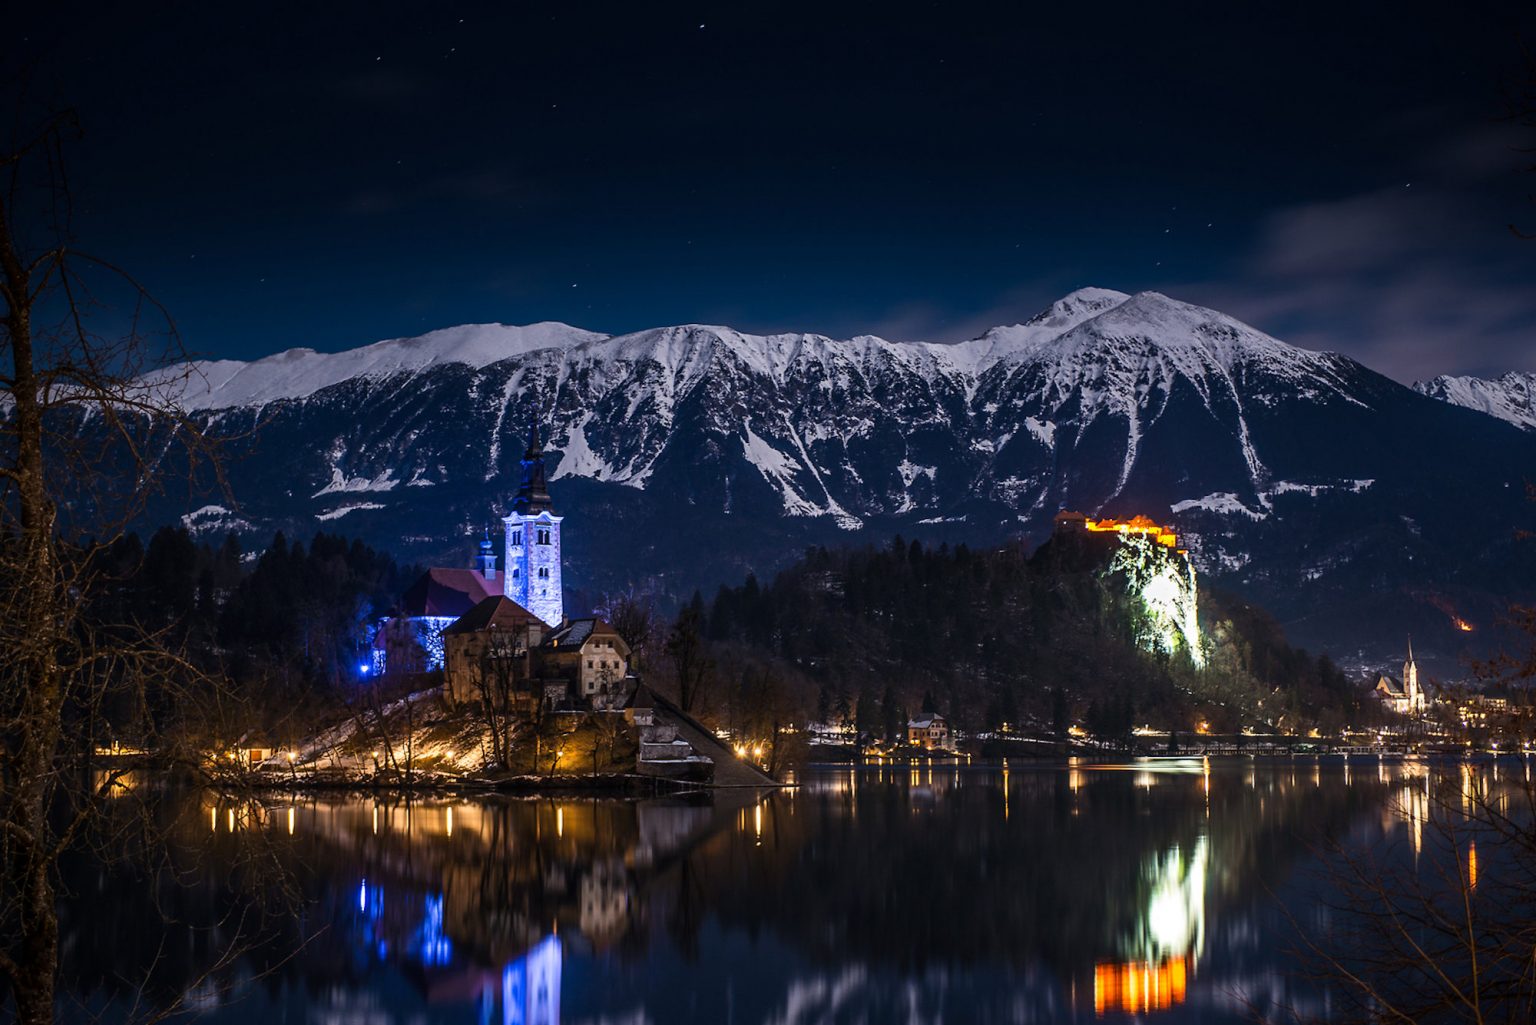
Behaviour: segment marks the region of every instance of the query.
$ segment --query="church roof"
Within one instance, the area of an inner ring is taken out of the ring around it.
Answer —
[[[1406,690],[1402,681],[1388,673],[1383,672],[1378,675],[1375,686],[1376,690],[1395,697],[1406,696]]]
[[[460,617],[481,601],[493,594],[492,587],[496,585],[496,581],[488,581],[479,571],[463,568],[433,568],[428,570],[403,593],[399,606],[400,614],[407,617]]]
[[[515,631],[536,624],[542,627],[544,622],[516,602],[502,595],[492,595],[477,603],[443,631],[444,635],[477,632],[491,629]]]

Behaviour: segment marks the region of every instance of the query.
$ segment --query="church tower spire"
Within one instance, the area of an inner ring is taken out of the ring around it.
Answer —
[[[542,511],[553,510],[552,501],[548,491],[547,472],[545,465],[539,427],[536,417],[531,426],[528,444],[520,465],[521,474],[520,485],[513,504],[514,510],[526,514],[536,514]]]
[[[1410,711],[1418,712],[1423,710],[1426,703],[1419,687],[1416,663],[1412,654],[1411,635],[1408,636],[1408,643],[1407,658],[1403,667],[1403,688]]]
[[[536,408],[528,442],[520,467],[520,483],[509,514],[504,519],[506,532],[504,594],[552,627],[563,623],[563,600],[561,538],[562,517],[555,514],[549,489],[540,430]]]

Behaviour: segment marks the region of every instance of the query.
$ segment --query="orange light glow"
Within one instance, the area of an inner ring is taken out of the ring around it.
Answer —
[[[1102,1015],[1111,1012],[1134,1014],[1166,1009],[1185,1001],[1188,969],[1185,957],[1179,956],[1154,964],[1150,962],[1100,963],[1095,966],[1094,987],[1094,1005],[1096,1014]]]
[[[1177,538],[1172,528],[1161,526],[1142,514],[1127,521],[1112,519],[1086,520],[1085,527],[1089,532],[1114,532],[1122,534],[1136,534],[1150,536],[1159,544],[1169,548],[1177,548]]]
[[[1452,616],[1453,622],[1457,629],[1463,632],[1471,632],[1475,629],[1473,625],[1458,616]]]

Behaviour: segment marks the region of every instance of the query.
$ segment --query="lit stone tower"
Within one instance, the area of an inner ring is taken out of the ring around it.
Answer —
[[[551,626],[559,626],[563,620],[561,541],[561,517],[554,514],[548,488],[542,447],[536,423],[521,463],[521,482],[510,514],[504,518],[506,536],[504,594]]]
[[[1408,655],[1403,667],[1403,689],[1409,711],[1416,713],[1425,711],[1426,702],[1423,693],[1420,689],[1418,679],[1416,663],[1413,657],[1410,637],[1408,641]]]

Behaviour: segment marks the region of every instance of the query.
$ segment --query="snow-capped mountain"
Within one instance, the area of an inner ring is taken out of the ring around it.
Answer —
[[[1536,373],[1511,372],[1493,379],[1464,376],[1440,376],[1425,382],[1416,382],[1412,387],[1421,393],[1457,405],[1483,412],[1527,430],[1536,430]]]
[[[1499,589],[1464,568],[1486,564],[1494,577],[1516,564],[1508,528],[1521,514],[1521,475],[1536,465],[1536,436],[1415,393],[1343,356],[1294,348],[1224,315],[1157,294],[1080,289],[1029,320],[957,345],[799,334],[753,335],[718,326],[684,325],[609,337],[558,324],[465,326],[330,355],[297,349],[250,363],[218,361],[158,374],[145,384],[175,397],[228,443],[232,497],[152,510],[202,532],[337,529],[412,557],[462,563],[479,532],[503,513],[531,424],[541,424],[552,456],[555,499],[567,516],[568,579],[592,591],[651,576],[676,593],[775,569],[814,543],[884,542],[896,531],[937,541],[991,543],[1013,533],[1043,539],[1059,509],[1171,517],[1184,531],[1201,567],[1287,612],[1329,618],[1318,630],[1348,630],[1351,608],[1381,619],[1387,607],[1448,622],[1413,592],[1429,588],[1438,602],[1493,601]],[[1463,578],[1465,599],[1434,572]]]

